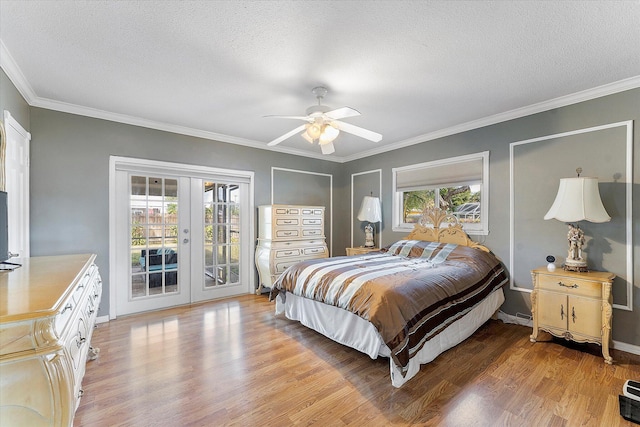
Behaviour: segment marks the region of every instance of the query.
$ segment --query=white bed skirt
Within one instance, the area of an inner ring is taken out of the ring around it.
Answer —
[[[375,359],[379,356],[386,357],[390,356],[390,351],[373,325],[367,321],[345,310],[326,304],[287,293],[285,299],[283,291],[276,299],[276,315],[284,313],[288,319],[295,320],[337,342],[355,349],[364,353]],[[409,362],[407,374],[403,377],[399,368],[395,366],[391,358],[389,358],[390,364],[391,381],[393,386],[400,387],[418,373],[421,364],[425,364],[435,359],[438,355],[460,343],[470,336],[495,313],[504,301],[504,295],[501,288],[495,291],[463,317],[456,321],[435,337],[428,341],[424,346]]]

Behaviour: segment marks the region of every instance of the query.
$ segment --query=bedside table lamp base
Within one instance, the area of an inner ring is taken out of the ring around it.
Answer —
[[[587,264],[585,260],[580,260],[576,261],[567,259],[564,264],[562,268],[566,271],[581,272],[588,272]]]

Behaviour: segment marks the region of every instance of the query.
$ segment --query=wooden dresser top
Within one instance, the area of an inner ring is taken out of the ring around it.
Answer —
[[[62,309],[61,305],[73,289],[72,285],[81,279],[86,269],[95,259],[95,254],[79,254],[75,255],[49,256],[25,258],[21,260],[22,266],[14,270],[0,272],[0,323],[11,322],[22,320],[51,316]]]

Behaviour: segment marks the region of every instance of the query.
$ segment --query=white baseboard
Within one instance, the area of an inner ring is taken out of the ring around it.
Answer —
[[[530,318],[512,315],[499,311],[497,317],[505,323],[516,324],[531,327],[533,326],[532,321]],[[612,348],[618,350],[622,351],[636,355],[640,355],[640,346],[635,345],[613,340],[612,343]]]
[[[636,355],[640,355],[640,346],[638,346],[630,344],[617,341],[613,340],[615,341],[612,341],[612,348],[629,353]]]
[[[500,310],[497,315],[498,319],[505,323],[523,325],[521,326],[533,327],[533,324],[530,315],[522,315],[520,316],[507,314]]]
[[[109,322],[109,320],[110,320],[108,315],[104,315],[106,316],[100,316],[96,318],[96,324]]]

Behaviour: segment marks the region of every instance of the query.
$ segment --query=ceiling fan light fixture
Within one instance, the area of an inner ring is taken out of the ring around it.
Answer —
[[[319,123],[313,122],[315,123],[310,123],[307,127],[306,133],[307,133],[310,138],[314,140],[319,138],[322,132],[322,128]]]
[[[318,86],[312,90],[318,101],[316,105],[307,108],[305,116],[264,116],[277,118],[302,120],[306,123],[269,142],[267,145],[271,147],[278,144],[294,135],[299,134],[308,142],[312,144],[318,142],[321,147],[322,154],[331,154],[336,151],[333,142],[342,131],[374,142],[378,142],[382,139],[382,135],[372,131],[341,121],[340,119],[359,116],[360,112],[350,107],[344,107],[333,109],[321,103],[327,92],[326,87]]]
[[[324,145],[334,141],[336,139],[340,132],[339,130],[330,124],[326,124],[323,128],[323,131],[319,138],[319,144]]]
[[[314,140],[314,139],[310,137],[307,131],[306,131],[301,134],[301,135],[306,141],[312,144],[313,144]]]
[[[327,155],[332,154],[336,151],[332,142],[330,142],[326,144],[320,144],[320,146],[322,154]]]

